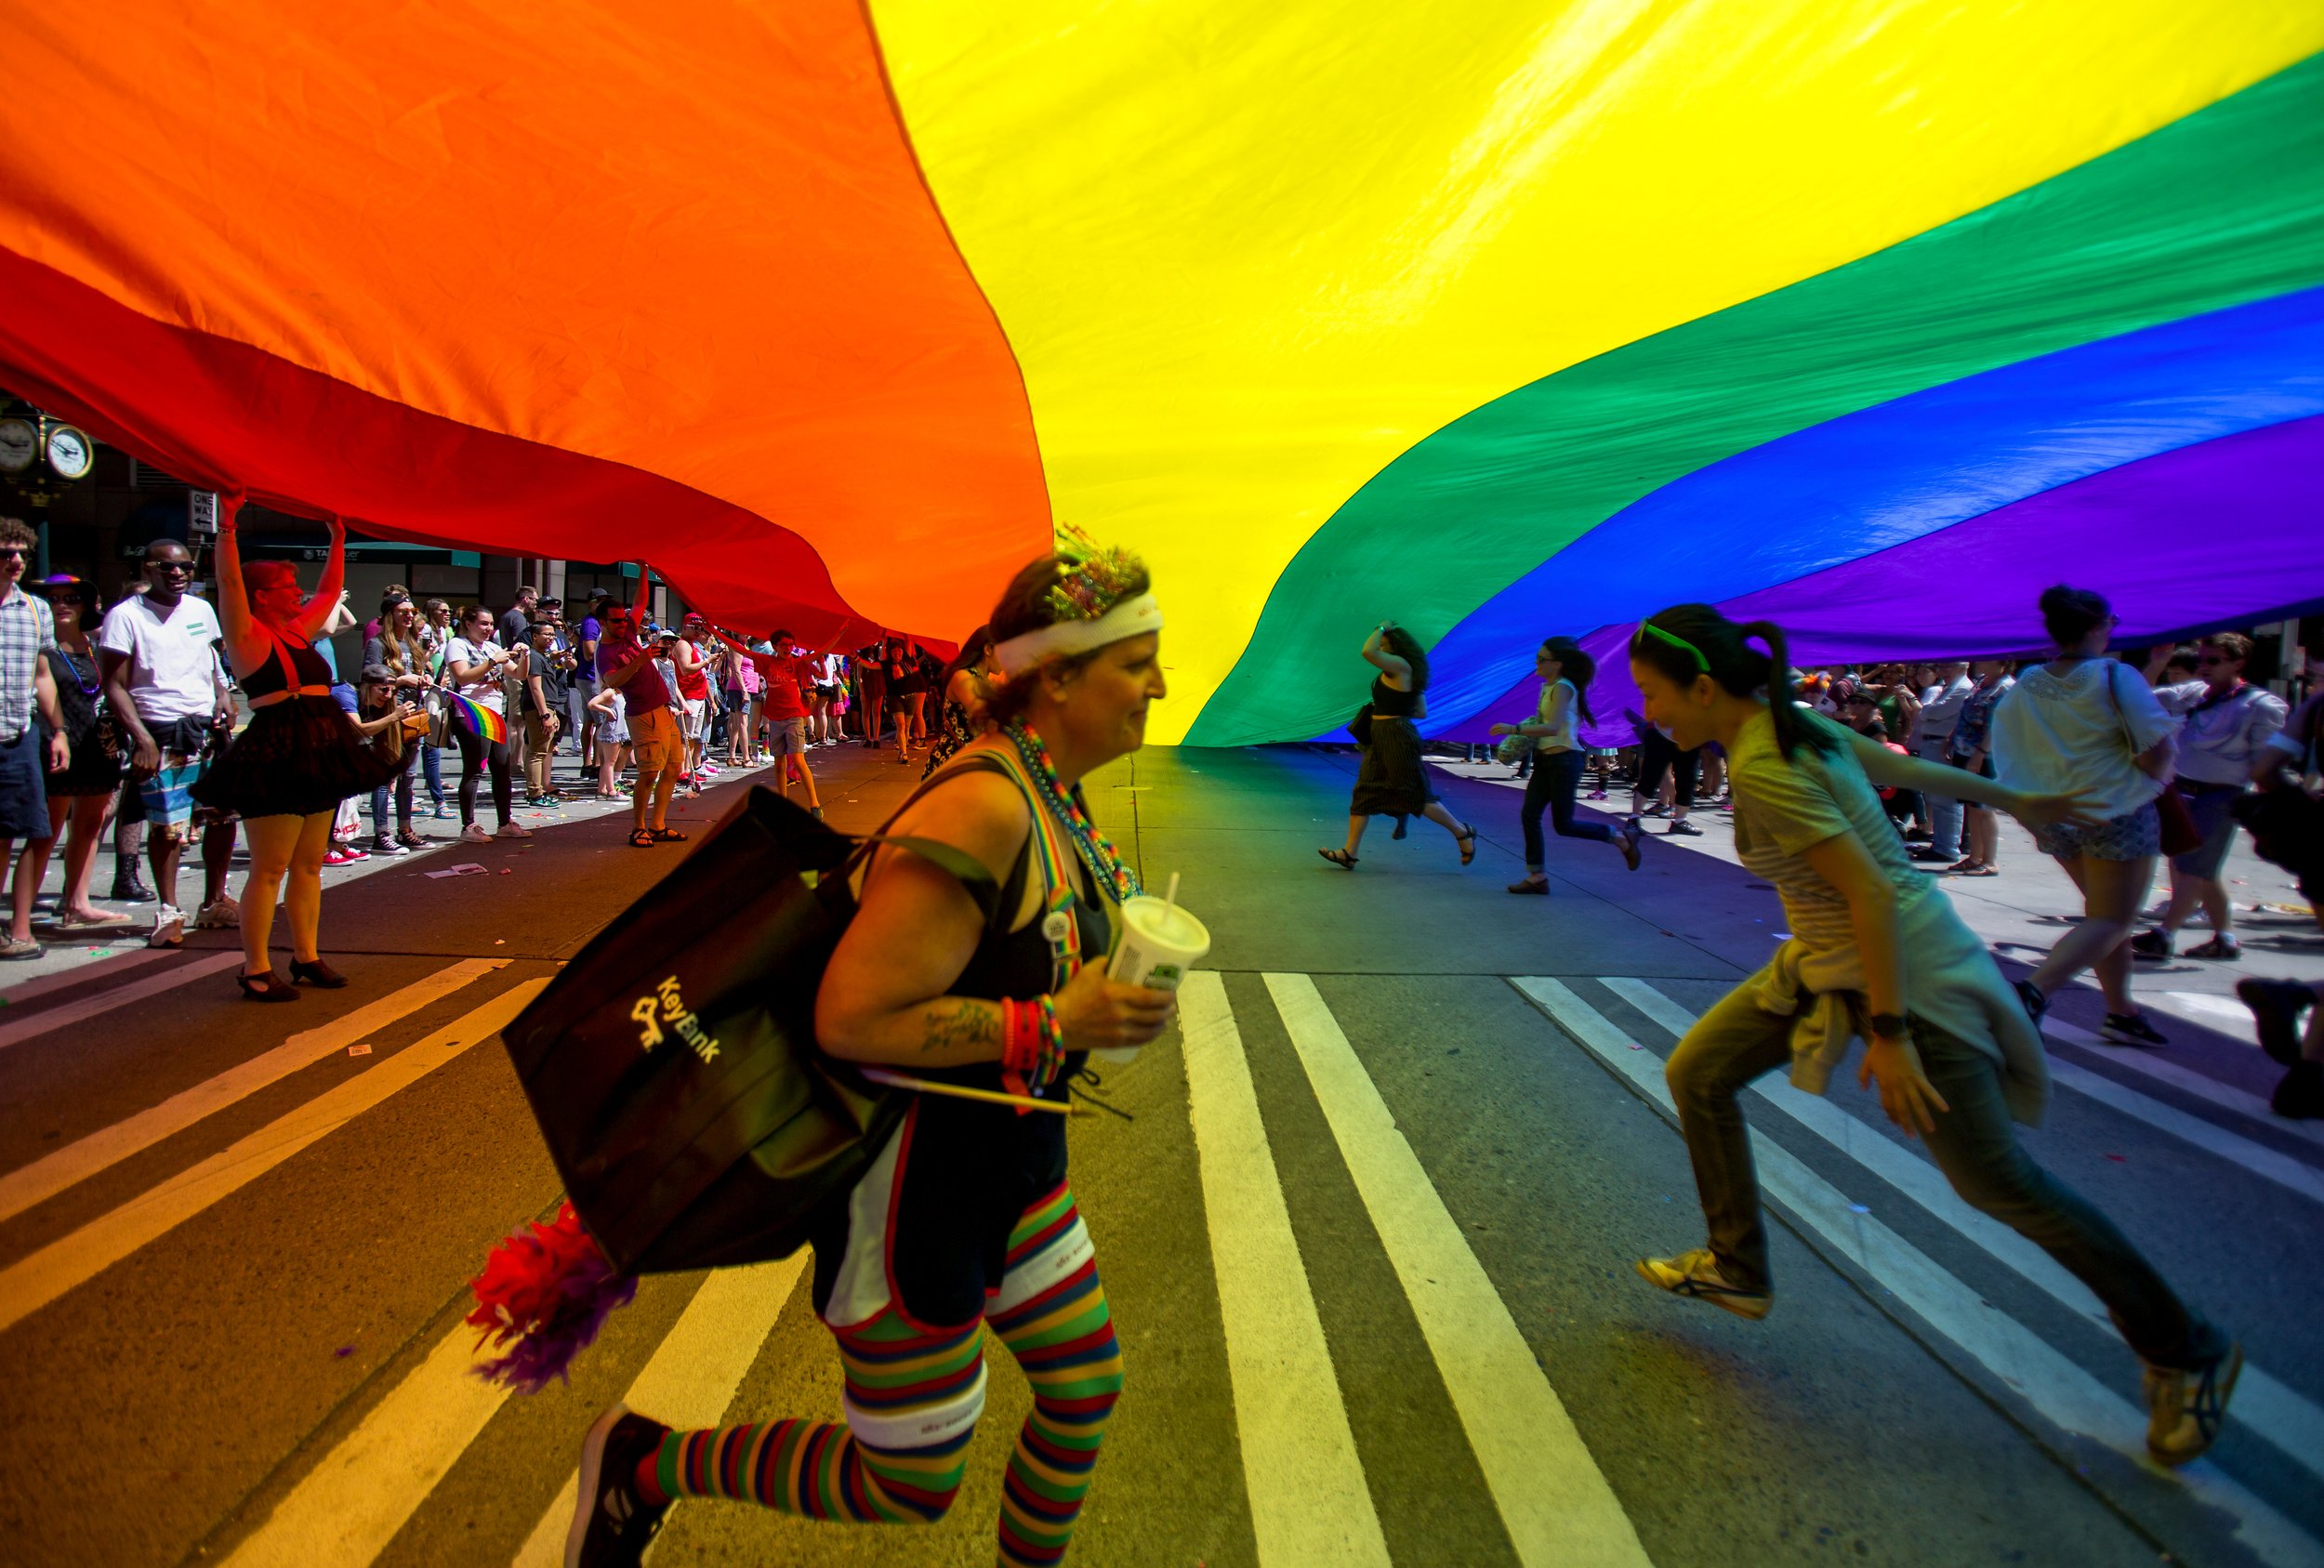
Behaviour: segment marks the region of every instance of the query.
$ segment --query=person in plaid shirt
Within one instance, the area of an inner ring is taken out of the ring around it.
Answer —
[[[44,773],[67,768],[70,758],[54,681],[41,654],[56,646],[53,619],[47,603],[24,593],[20,584],[38,539],[33,530],[20,519],[0,517],[0,865],[13,857],[17,840],[36,841],[52,838]],[[33,902],[39,889],[20,872],[15,878],[9,938],[0,948],[0,958],[30,961],[45,951],[31,934]],[[46,726],[46,737],[34,724],[35,714]]]

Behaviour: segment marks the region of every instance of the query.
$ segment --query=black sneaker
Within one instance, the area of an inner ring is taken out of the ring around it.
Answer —
[[[2021,980],[2014,982],[2014,990],[2029,1017],[2039,1027],[2049,1007],[2049,998],[2029,980]]]
[[[563,1560],[564,1568],[635,1568],[659,1528],[669,1504],[647,1504],[639,1497],[633,1480],[638,1465],[656,1451],[671,1429],[616,1405],[605,1412],[590,1429],[582,1450],[575,1516],[568,1535]]]
[[[2244,1360],[2238,1344],[2230,1343],[2225,1351],[2199,1367],[2182,1369],[2146,1366],[2142,1386],[2151,1416],[2146,1443],[2151,1454],[2167,1465],[2184,1465],[2201,1456],[2215,1441]]]
[[[2129,944],[2135,957],[2160,960],[2173,956],[2173,938],[2159,928],[2153,928],[2137,934],[2132,938]]]
[[[2254,1015],[2258,1042],[2270,1058],[2289,1067],[2300,1061],[2300,1019],[2315,996],[2309,985],[2297,982],[2262,979],[2247,979],[2237,982],[2236,993]]]
[[[1908,849],[1908,857],[1916,862],[1949,863],[1955,857],[1949,853],[1941,851],[1930,845],[1914,845]]]
[[[1702,836],[1702,830],[1685,819],[1673,819],[1668,823],[1664,831],[1666,836],[1686,836],[1698,837]]]
[[[2270,1104],[2273,1113],[2287,1119],[2324,1119],[2324,1062],[2300,1061],[2292,1063],[2272,1094]]]
[[[2142,1014],[2110,1014],[2106,1015],[2100,1033],[2103,1038],[2112,1043],[2150,1047],[2159,1047],[2168,1044],[2166,1038],[2154,1029]]]
[[[2187,950],[2186,957],[2214,961],[2239,962],[2242,956],[2238,942],[2231,935],[2215,935],[2209,940]]]

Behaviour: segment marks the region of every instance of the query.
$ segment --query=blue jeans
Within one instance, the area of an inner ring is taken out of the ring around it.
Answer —
[[[2040,1246],[2098,1296],[2131,1348],[2151,1364],[2178,1368],[2197,1367],[2225,1349],[2225,1336],[2188,1309],[2133,1244],[2099,1209],[2035,1163],[2019,1142],[2000,1086],[2000,1064],[1978,1045],[1954,1038],[1916,1018],[1912,1034],[1927,1076],[1948,1105],[1924,1140],[1933,1158],[1961,1199]],[[1792,1020],[1760,1009],[1750,980],[1711,1008],[1688,1030],[1666,1062],[1666,1073],[1709,1227],[1710,1248],[1727,1280],[1745,1288],[1769,1289],[1768,1248],[1748,1128],[1736,1097],[1754,1078],[1789,1068]]]
[[[1931,824],[1931,849],[1937,855],[1947,859],[1957,858],[1961,852],[1962,802],[1958,798],[1930,792],[1925,798]],[[1941,766],[1950,766],[1947,755],[1947,741],[1923,740],[1921,759]]]
[[[440,808],[445,803],[446,797],[442,770],[442,747],[425,744],[421,749],[425,783],[433,805]]]
[[[1539,876],[1546,868],[1546,845],[1540,824],[1545,806],[1549,811],[1557,835],[1604,842],[1613,840],[1613,829],[1603,824],[1578,824],[1574,819],[1578,788],[1585,768],[1586,755],[1578,748],[1536,756],[1520,815],[1528,873]]]

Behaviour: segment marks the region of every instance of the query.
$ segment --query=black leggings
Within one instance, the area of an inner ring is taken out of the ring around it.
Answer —
[[[1666,771],[1673,772],[1675,809],[1683,812],[1693,806],[1697,787],[1701,757],[1699,746],[1683,752],[1657,730],[1648,727],[1644,733],[1635,793],[1640,800],[1652,805],[1657,797],[1661,780]]]
[[[454,731],[464,765],[458,787],[459,810],[464,827],[475,822],[477,790],[480,780],[480,761],[489,767],[495,808],[503,827],[512,820],[512,785],[508,748],[506,741],[490,743],[464,730]]]
[[[1614,831],[1604,824],[1577,824],[1574,820],[1577,791],[1584,770],[1585,753],[1575,749],[1537,755],[1525,795],[1521,816],[1528,873],[1540,873],[1546,868],[1546,846],[1540,824],[1544,808],[1548,807],[1555,832],[1560,836],[1611,842]]]

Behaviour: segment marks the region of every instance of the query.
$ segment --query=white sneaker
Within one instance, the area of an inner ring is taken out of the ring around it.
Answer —
[[[186,921],[183,912],[174,906],[164,904],[158,907],[153,927],[149,937],[148,947],[167,947],[181,946]]]
[[[223,896],[201,905],[192,922],[192,928],[196,929],[234,928],[238,926],[241,912],[238,902],[230,896]]]
[[[464,827],[459,837],[460,842],[480,843],[491,841],[492,835],[479,823],[470,823]]]
[[[503,823],[496,836],[503,838],[527,838],[534,836],[533,831],[513,821]]]

